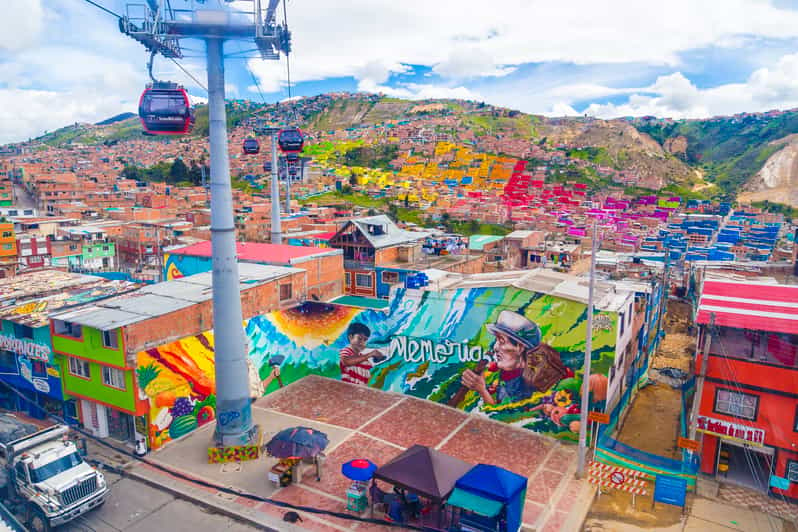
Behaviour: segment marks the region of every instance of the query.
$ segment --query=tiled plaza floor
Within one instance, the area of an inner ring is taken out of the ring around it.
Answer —
[[[529,478],[524,517],[525,528],[532,530],[576,530],[589,505],[583,494],[586,485],[574,479],[576,447],[562,444],[537,434],[429,402],[311,375],[259,400],[253,406],[253,419],[263,427],[265,441],[277,431],[290,426],[308,425],[326,432],[330,439],[321,480],[317,482],[314,469],[308,467],[299,483],[285,488],[276,488],[267,481],[267,473],[275,459],[265,459],[243,463],[235,473],[226,472],[217,464],[201,463],[212,433],[210,424],[150,455],[150,459],[210,481],[281,501],[341,512],[345,511],[345,492],[350,482],[340,472],[341,464],[355,458],[367,458],[378,464],[384,464],[415,443],[426,445],[471,463],[496,464]],[[300,512],[304,520],[300,526],[309,530],[384,530],[383,526]],[[240,498],[239,503],[277,517],[283,516],[285,509]]]

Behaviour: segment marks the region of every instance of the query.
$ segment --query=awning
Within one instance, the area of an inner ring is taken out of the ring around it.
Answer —
[[[455,488],[447,501],[448,505],[454,506],[465,509],[486,517],[496,517],[504,505],[500,502],[485,498],[479,496],[461,489]]]

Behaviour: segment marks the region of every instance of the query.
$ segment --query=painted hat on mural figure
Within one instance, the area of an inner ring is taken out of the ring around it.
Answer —
[[[524,345],[530,349],[535,349],[541,344],[541,332],[538,326],[520,313],[507,310],[503,310],[499,315],[495,324],[487,324],[488,331],[495,335],[500,334],[506,335],[515,341]]]

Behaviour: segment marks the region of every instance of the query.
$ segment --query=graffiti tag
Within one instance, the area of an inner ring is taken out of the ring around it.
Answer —
[[[236,411],[231,411],[227,412],[224,412],[218,415],[218,420],[220,425],[227,425],[233,421],[241,416],[240,412]]]
[[[389,358],[396,356],[402,357],[404,361],[417,363],[427,361],[435,363],[445,363],[453,356],[457,358],[460,363],[471,362],[476,362],[483,359],[483,350],[481,346],[473,346],[465,342],[453,342],[449,340],[438,342],[428,339],[422,339],[405,336],[396,336],[391,339],[389,350]]]

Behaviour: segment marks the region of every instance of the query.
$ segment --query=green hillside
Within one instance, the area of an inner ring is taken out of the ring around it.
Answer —
[[[681,136],[687,140],[686,151],[675,154],[687,163],[704,171],[706,180],[717,185],[727,197],[735,196],[745,182],[759,171],[769,157],[783,147],[783,143],[775,142],[791,134],[798,133],[798,112],[790,111],[774,117],[757,115],[664,123],[659,121],[632,121],[638,130],[649,135],[663,145]]]

